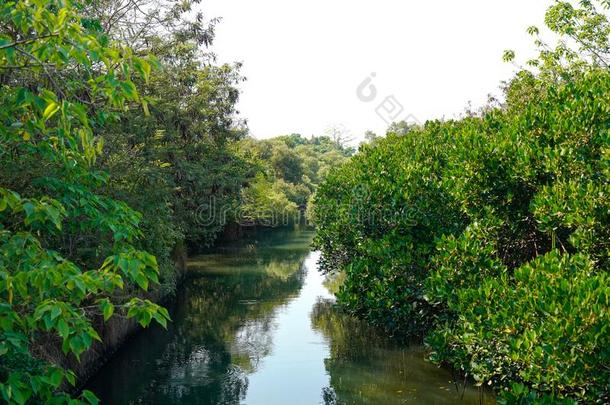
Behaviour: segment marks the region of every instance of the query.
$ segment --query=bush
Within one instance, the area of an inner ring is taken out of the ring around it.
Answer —
[[[358,155],[344,167],[330,175],[327,181],[319,188],[314,204],[314,217],[319,226],[316,242],[324,252],[323,268],[329,271],[339,268],[347,273],[347,278],[339,294],[340,301],[353,313],[365,316],[376,323],[385,325],[397,334],[421,334],[426,327],[429,312],[423,296],[423,282],[427,261],[434,249],[435,239],[439,233],[454,233],[463,228],[464,222],[455,201],[442,188],[441,175],[446,163],[446,144],[460,125],[432,123],[422,137],[404,137],[390,136],[375,147],[364,146]]]
[[[610,70],[592,67],[585,71],[573,72],[569,79],[552,82],[520,74],[507,89],[510,96],[513,87],[536,89],[537,98],[509,97],[505,107],[491,109],[481,116],[446,122],[431,122],[402,136],[391,135],[363,149],[346,165],[331,176],[319,189],[314,204],[319,229],[316,244],[324,252],[323,266],[326,271],[343,271],[347,277],[337,298],[349,310],[401,336],[425,335],[434,360],[455,366],[480,384],[509,388],[514,380],[548,397],[607,402],[610,383],[608,324],[610,231]]]

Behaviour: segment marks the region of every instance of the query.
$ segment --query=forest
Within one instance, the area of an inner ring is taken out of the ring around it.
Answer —
[[[493,391],[501,404],[606,403],[610,401],[610,31],[608,0],[554,1],[544,20],[559,42],[546,42],[537,27],[528,28],[538,53],[503,85],[504,97],[460,118],[429,121],[420,126],[394,122],[382,138],[370,133],[357,150],[338,132],[313,136],[285,133],[269,139],[253,138],[237,108],[243,77],[240,64],[220,64],[211,50],[218,20],[197,12],[200,0],[6,0],[0,2],[0,394],[5,403],[98,404],[95,392],[80,389],[87,365],[97,360],[117,336],[156,323],[165,328],[172,319],[162,303],[176,291],[185,273],[185,258],[237,235],[235,230],[315,223],[315,247],[321,251],[320,267],[337,289],[337,300],[342,312],[366,321],[396,341],[424,343],[430,362],[458,371],[461,379]],[[331,329],[320,315],[332,304],[318,305],[317,329]],[[504,61],[517,63],[519,55],[506,50]]]

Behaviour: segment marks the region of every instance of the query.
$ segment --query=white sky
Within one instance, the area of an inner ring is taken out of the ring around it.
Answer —
[[[543,28],[544,13],[551,0],[403,0],[379,0],[375,1],[347,0],[204,0],[201,7],[207,17],[222,17],[212,50],[217,54],[219,62],[241,61],[247,81],[243,85],[239,110],[248,123],[252,135],[261,138],[299,132],[306,136],[323,134],[330,126],[345,126],[358,141],[368,128],[382,135],[388,125],[376,114],[376,107],[388,96],[393,95],[404,108],[403,116],[411,114],[420,121],[434,118],[453,117],[463,112],[470,100],[475,107],[483,105],[489,93],[500,95],[499,82],[509,78],[516,68],[501,61],[504,49],[516,49],[520,61],[533,54],[533,40],[525,31],[530,24]],[[369,103],[360,100],[355,93],[358,87],[373,72],[377,74],[372,83],[377,88],[377,97]]]

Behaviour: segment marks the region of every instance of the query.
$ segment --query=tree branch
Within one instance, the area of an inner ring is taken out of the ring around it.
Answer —
[[[36,37],[37,38],[32,38],[20,40],[10,44],[0,45],[0,50],[1,50],[14,47],[21,45],[27,44],[43,39],[51,37],[54,37],[59,35],[59,33],[51,33],[44,35]]]

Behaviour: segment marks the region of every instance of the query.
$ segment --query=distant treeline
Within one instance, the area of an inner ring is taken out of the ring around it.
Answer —
[[[354,153],[354,149],[326,136],[312,137],[308,139],[296,134],[264,140],[244,139],[239,144],[240,150],[251,165],[252,171],[246,187],[242,190],[238,214],[233,220],[242,225],[280,226],[296,223],[305,223],[309,221],[307,207],[318,185],[334,169],[339,167]]]

